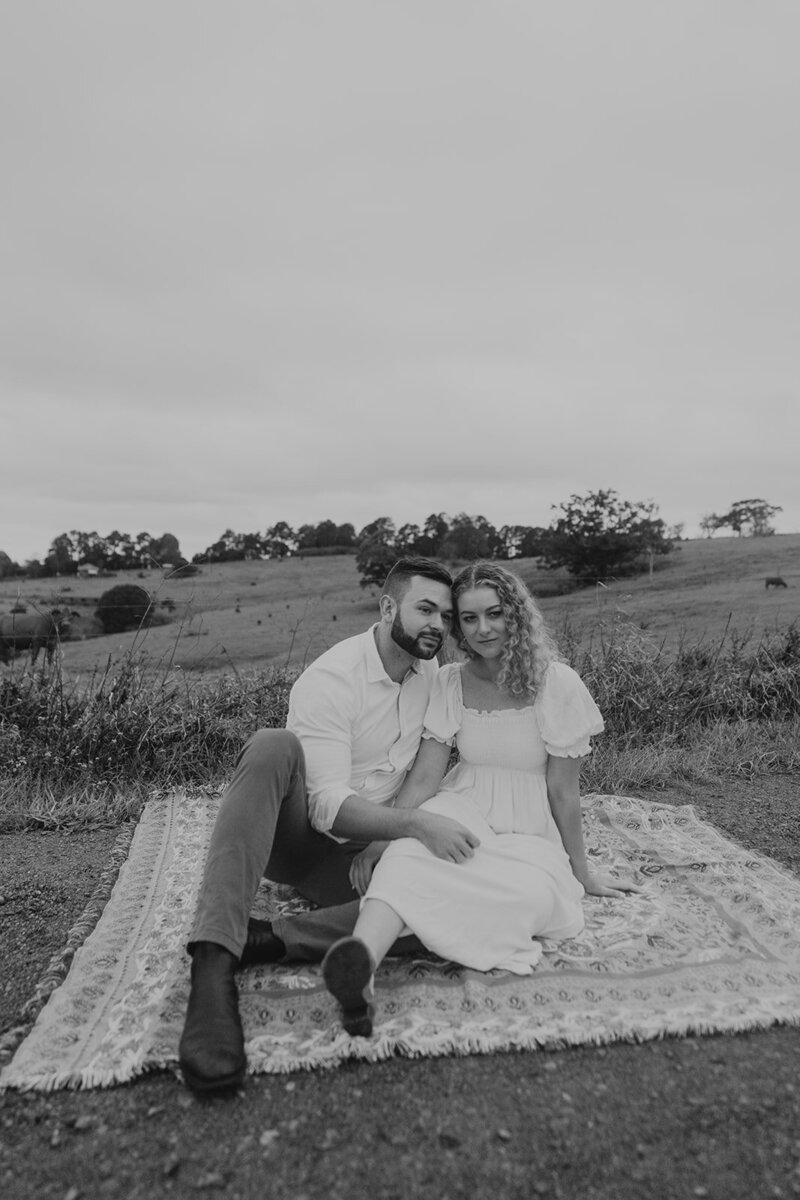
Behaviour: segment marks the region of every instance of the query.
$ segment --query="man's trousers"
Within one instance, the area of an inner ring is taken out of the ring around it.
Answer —
[[[211,838],[189,946],[199,941],[216,942],[239,958],[246,942],[248,917],[262,877],[292,886],[318,907],[315,911],[272,920],[273,931],[286,947],[286,960],[320,961],[331,942],[352,932],[359,910],[359,899],[349,880],[350,862],[363,846],[357,843],[339,843],[312,828],[308,817],[303,750],[296,736],[286,730],[263,729],[256,732],[243,748],[225,792]],[[392,953],[408,953],[421,946],[416,937],[405,937],[395,944]]]

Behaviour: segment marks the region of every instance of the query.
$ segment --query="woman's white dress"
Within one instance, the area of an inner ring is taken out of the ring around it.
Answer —
[[[582,887],[573,874],[548,802],[545,773],[548,755],[577,758],[590,752],[589,736],[603,731],[603,718],[579,676],[565,663],[550,664],[534,704],[525,708],[485,712],[464,707],[459,663],[441,668],[427,712],[423,736],[456,745],[461,759],[444,779],[440,792],[421,807],[451,817],[471,829],[481,840],[473,858],[457,865],[436,857],[414,838],[392,841],[376,867],[365,898],[385,900],[429,949],[442,957],[482,971],[498,968],[528,975],[543,953],[536,937],[559,939],[575,936],[583,930]]]

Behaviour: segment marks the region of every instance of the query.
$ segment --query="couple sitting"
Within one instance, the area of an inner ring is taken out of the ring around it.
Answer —
[[[616,897],[637,886],[595,874],[588,868],[582,835],[579,790],[580,764],[604,721],[579,676],[561,661],[531,595],[515,575],[492,562],[473,563],[452,580],[444,567],[426,558],[406,558],[394,564],[380,596],[380,619],[373,629],[335,645],[304,671],[292,689],[286,730],[259,730],[240,754],[213,831],[189,947],[192,958],[190,998],[179,1058],[186,1083],[199,1092],[216,1092],[241,1084],[247,1067],[234,971],[255,962],[323,960],[323,978],[339,1003],[347,1032],[367,1036],[372,1032],[372,977],[383,956],[426,947],[444,958],[481,970],[500,968],[528,974],[542,953],[536,937],[567,938],[581,932],[583,893]],[[268,923],[248,918],[261,877],[292,885],[319,909]],[[466,660],[439,668],[435,658],[451,632]],[[446,775],[452,745],[458,747],[459,763]]]

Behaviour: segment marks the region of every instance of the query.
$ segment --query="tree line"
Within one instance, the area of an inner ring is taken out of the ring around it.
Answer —
[[[570,497],[568,501],[552,506],[557,514],[548,528],[506,524],[498,530],[482,516],[475,517],[462,513],[451,520],[443,514],[432,514],[422,527],[407,524],[396,530],[391,519],[383,516],[365,527],[358,539],[357,564],[363,587],[381,583],[396,556],[411,554],[423,554],[447,560],[537,558],[544,567],[554,569],[562,567],[577,580],[587,583],[610,577],[635,573],[652,565],[655,557],[670,553],[681,530],[668,529],[653,502],[632,502],[621,499],[614,490],[608,489]]]
[[[16,563],[4,552],[0,550],[0,577],[16,575],[34,578],[76,574],[80,566],[90,566],[107,573],[136,568],[143,569],[169,564],[177,566],[187,563],[181,553],[178,539],[171,533],[165,533],[158,538],[145,531],[135,536],[115,530],[103,537],[95,531],[87,532],[73,530],[58,535],[52,542],[44,559],[32,559],[21,565]]]
[[[726,513],[718,515],[714,513],[704,514],[699,523],[704,535],[710,538],[717,530],[729,528],[740,537],[748,533],[752,536],[768,536],[774,534],[775,530],[771,522],[776,513],[783,511],[780,506],[771,505],[761,498],[753,498],[734,502]]]
[[[505,525],[497,528],[482,515],[431,513],[421,525],[408,523],[398,527],[390,516],[377,517],[357,532],[354,526],[326,520],[293,528],[282,520],[262,532],[238,533],[230,529],[190,561],[196,564],[334,554],[354,554],[363,587],[381,583],[393,562],[400,556],[419,555],[449,560],[537,558],[545,568],[563,568],[578,581],[587,583],[653,569],[656,558],[669,554],[682,533],[682,526],[667,527],[653,501],[627,501],[611,489],[600,489],[552,506],[555,515],[549,526]],[[85,564],[104,572],[169,566],[188,567],[176,537],[168,532],[156,538],[144,531],[134,537],[116,530],[107,535],[74,531],[56,536],[43,561],[31,560],[22,568],[0,550],[0,577],[11,575],[41,576],[74,574]],[[725,515],[705,515],[699,524],[707,535],[727,526],[740,535],[763,536],[774,533],[770,520],[781,508],[760,499],[736,501]]]

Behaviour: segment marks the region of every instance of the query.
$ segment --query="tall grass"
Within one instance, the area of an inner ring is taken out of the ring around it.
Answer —
[[[771,771],[793,771],[800,768],[800,631],[795,624],[754,638],[752,630],[741,632],[727,628],[716,642],[679,643],[677,650],[667,651],[625,620],[614,619],[595,644],[583,649],[565,626],[560,641],[568,659],[582,677],[598,703],[606,723],[605,736],[596,740],[595,750],[586,770],[586,787],[610,792],[691,784],[719,775],[737,775]]]
[[[601,636],[598,643],[583,649],[573,642],[566,627],[560,640],[567,656],[589,687],[604,715],[609,733],[637,747],[657,739],[683,733],[688,725],[711,726],[719,722],[777,722],[800,715],[800,631],[795,624],[782,631],[773,631],[755,640],[751,631],[726,630],[716,643],[679,644],[677,650],[669,651],[626,622],[615,621]]]
[[[154,673],[140,651],[130,655],[112,670],[110,663],[86,680],[66,684],[59,666],[12,674],[0,681],[0,829],[32,823],[51,826],[69,824],[114,823],[134,814],[152,791],[177,786],[215,786],[227,774],[244,739],[257,728],[284,725],[289,691],[298,671],[287,668],[217,677],[211,682],[190,682],[179,672]]]
[[[138,649],[113,668],[110,663],[83,681],[67,682],[59,666],[20,670],[17,664],[0,679],[0,829],[116,823],[135,813],[151,792],[181,785],[196,788],[218,786],[228,774],[242,741],[256,728],[283,726],[295,668],[227,675],[193,682],[168,666],[155,672]],[[758,639],[729,630],[715,643],[680,645],[676,652],[654,644],[635,628],[617,621],[592,645],[583,649],[564,627],[560,639],[565,655],[583,677],[604,715],[607,727],[587,768],[584,787],[616,792],[686,784],[714,775],[800,769],[800,631],[794,626]]]

